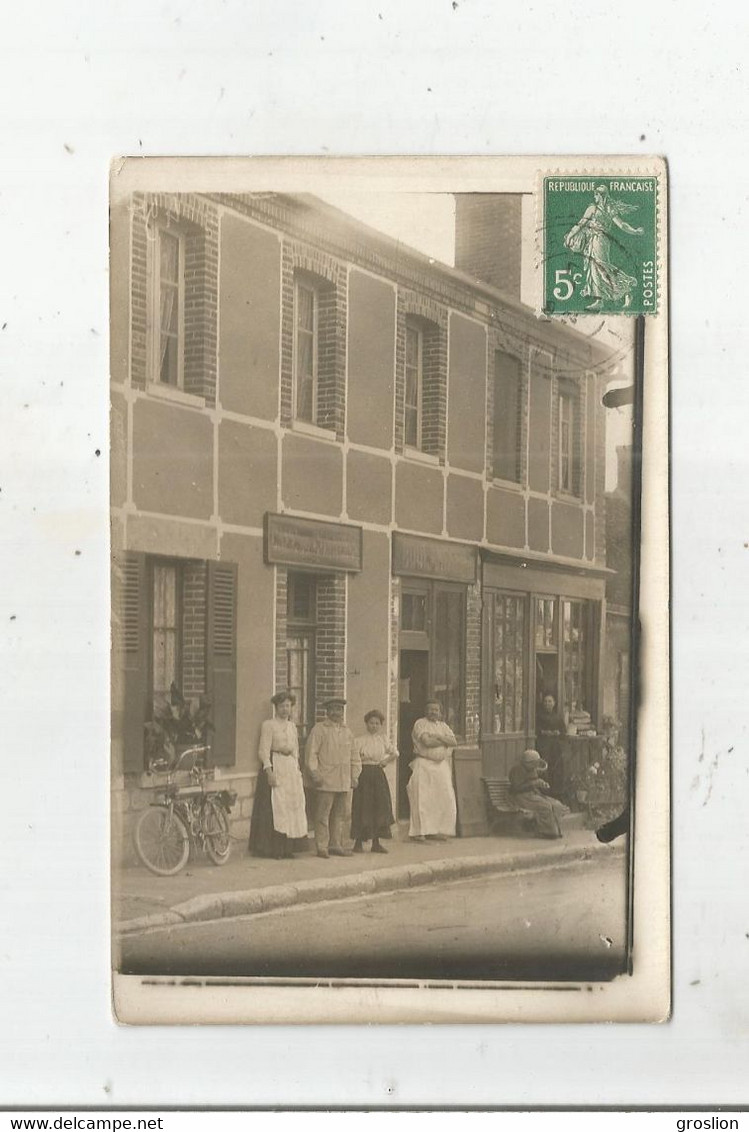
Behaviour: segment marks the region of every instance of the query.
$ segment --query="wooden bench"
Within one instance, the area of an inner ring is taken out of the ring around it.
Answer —
[[[511,794],[509,779],[481,778],[486,792],[488,822],[493,833],[499,825],[517,824],[517,822],[511,823],[508,819],[519,819],[525,825],[532,824],[535,828],[535,817],[532,812],[523,808]]]

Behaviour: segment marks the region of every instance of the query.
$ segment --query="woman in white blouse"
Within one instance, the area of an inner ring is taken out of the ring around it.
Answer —
[[[351,835],[354,840],[354,852],[363,852],[363,841],[372,840],[372,853],[387,853],[386,849],[380,844],[380,837],[391,838],[391,827],[394,820],[389,786],[383,768],[397,757],[398,753],[383,730],[384,715],[376,709],[367,713],[364,718],[368,732],[355,740],[362,766],[361,774],[353,794]]]
[[[274,717],[263,722],[259,741],[259,757],[262,764],[257,783],[249,837],[249,849],[252,855],[280,859],[293,857],[292,839],[306,837],[308,830],[303,783],[299,762],[298,732],[290,716],[296,700],[292,692],[282,691],[271,698],[275,711]]]

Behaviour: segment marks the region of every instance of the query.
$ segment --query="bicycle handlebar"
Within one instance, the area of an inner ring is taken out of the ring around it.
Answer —
[[[152,759],[149,763],[149,772],[166,773],[170,776],[180,771],[200,775],[205,769],[197,765],[199,760],[209,752],[211,748],[207,745],[197,744],[183,750],[171,764],[167,759]],[[192,766],[182,766],[184,760],[194,759]]]

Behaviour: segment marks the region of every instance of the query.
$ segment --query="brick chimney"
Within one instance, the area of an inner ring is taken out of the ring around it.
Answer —
[[[455,266],[475,279],[479,279],[519,299],[521,295],[521,194],[494,194],[466,193],[456,195],[456,219]]]

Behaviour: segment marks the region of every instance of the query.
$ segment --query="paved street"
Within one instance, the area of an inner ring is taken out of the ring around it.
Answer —
[[[622,971],[625,941],[625,856],[607,856],[569,866],[452,882],[378,896],[302,906],[246,917],[178,926],[126,937],[122,941],[121,971],[127,973],[280,977],[357,978],[605,980]]]

